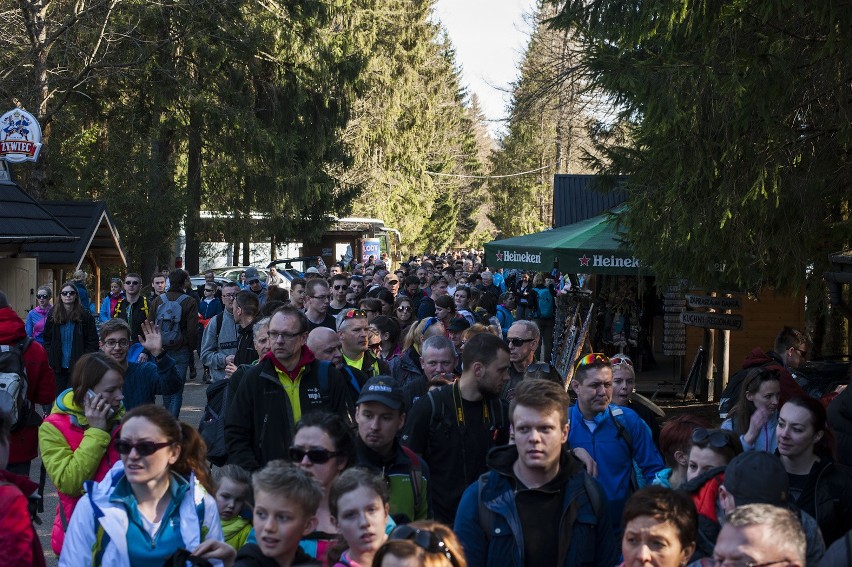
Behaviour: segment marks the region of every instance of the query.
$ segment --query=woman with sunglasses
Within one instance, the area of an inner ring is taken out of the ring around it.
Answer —
[[[778,421],[778,410],[781,390],[780,379],[780,373],[776,370],[769,370],[755,374],[747,379],[743,386],[737,401],[726,420],[722,423],[721,428],[733,431],[738,434],[744,450],[756,450],[774,453],[777,448],[776,428]]]
[[[401,330],[401,334],[405,334],[412,324],[416,322],[414,314],[412,301],[409,297],[400,295],[394,301],[392,316],[398,321]]]
[[[777,428],[778,452],[789,477],[789,493],[796,505],[817,520],[827,546],[844,535],[852,526],[852,479],[847,473],[838,468],[834,461],[834,439],[832,431],[827,427],[826,410],[818,400],[808,397],[794,397],[783,405],[780,411]]]
[[[318,480],[323,488],[323,498],[316,514],[318,522],[315,531],[302,540],[301,547],[311,556],[325,565],[328,548],[338,540],[337,533],[329,506],[329,490],[335,479],[346,469],[354,464],[356,452],[354,434],[341,416],[324,412],[312,412],[304,415],[297,425],[292,445],[289,450],[290,460],[298,467]]]
[[[94,317],[81,304],[75,282],[64,282],[60,289],[60,303],[52,309],[51,316],[46,319],[43,336],[49,363],[54,372],[56,380],[56,394],[58,395],[68,387],[72,369],[83,354],[98,351],[98,337]]]
[[[613,374],[613,388],[612,403],[619,406],[629,408],[638,414],[650,429],[655,446],[659,448],[660,438],[660,427],[657,414],[649,407],[643,403],[635,401],[633,397],[635,390],[636,380],[634,366],[631,358],[623,353],[619,353],[609,358]]]
[[[100,481],[120,458],[111,444],[117,435],[118,425],[124,413],[122,388],[124,383],[123,370],[113,358],[101,352],[82,355],[75,367],[71,381],[72,387],[62,392],[56,400],[52,413],[46,417],[39,430],[39,447],[47,474],[57,489],[59,501],[51,536],[52,549],[58,554],[62,551],[64,534],[77,502],[83,492],[83,483],[88,480]]]
[[[28,312],[25,324],[25,330],[27,335],[44,346],[44,342],[43,333],[46,322],[50,314],[52,307],[51,302],[52,292],[50,286],[42,286],[37,289],[36,296],[37,302],[35,307]]]
[[[122,421],[120,436],[112,445],[121,458],[121,463],[113,468],[102,483],[86,482],[86,497],[80,501],[70,524],[63,553],[60,557],[60,566],[85,565],[171,565],[176,552],[188,549],[193,555],[209,559],[224,559],[227,565],[235,559],[235,551],[223,543],[223,535],[215,499],[211,495],[213,487],[206,464],[206,451],[204,443],[194,428],[177,420],[164,407],[150,404],[136,407],[125,415]]]
[[[461,544],[452,530],[443,524],[433,521],[422,520],[397,527],[376,554],[373,561],[372,567],[468,567]]]
[[[730,430],[697,428],[693,431],[691,439],[692,444],[689,450],[686,480],[690,481],[714,469],[724,468],[735,457],[744,451],[736,435]]]

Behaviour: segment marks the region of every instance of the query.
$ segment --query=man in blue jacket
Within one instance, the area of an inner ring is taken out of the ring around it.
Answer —
[[[585,468],[569,451],[565,443],[568,437],[568,397],[563,388],[552,382],[539,379],[527,379],[517,387],[509,412],[516,444],[494,448],[488,455],[489,471],[465,490],[455,520],[454,530],[463,546],[468,566],[539,565],[573,566],[578,565],[615,565],[618,555],[618,546],[613,531],[609,508],[602,487],[587,474]]]
[[[593,353],[582,358],[578,361],[571,387],[577,396],[577,403],[571,408],[569,444],[573,448],[585,448],[597,463],[598,478],[611,505],[612,516],[616,533],[620,534],[620,519],[625,502],[632,492],[640,486],[651,484],[657,472],[664,468],[664,463],[652,440],[650,429],[633,410],[612,404],[613,386],[613,374],[609,358],[599,353]]]

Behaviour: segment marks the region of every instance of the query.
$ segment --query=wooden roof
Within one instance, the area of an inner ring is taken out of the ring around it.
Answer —
[[[25,193],[17,184],[6,178],[0,177],[0,243],[6,244],[33,243],[56,243],[45,245],[69,247],[78,238],[44,206]]]

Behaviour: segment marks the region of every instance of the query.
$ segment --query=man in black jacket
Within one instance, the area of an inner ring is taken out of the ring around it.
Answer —
[[[306,345],[308,322],[304,314],[292,306],[284,306],[274,313],[269,325],[268,333],[271,351],[246,372],[228,409],[225,420],[225,441],[228,448],[228,462],[253,471],[276,459],[286,459],[295,428],[302,415],[311,411],[322,410],[339,414],[350,421],[354,411],[353,399],[349,388],[337,369],[326,361],[317,361]]]

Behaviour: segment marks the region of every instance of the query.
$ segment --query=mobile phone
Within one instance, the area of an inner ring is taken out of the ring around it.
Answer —
[[[93,390],[89,389],[86,395],[90,402],[94,399],[97,395]],[[114,415],[115,411],[112,407],[109,407],[106,417],[108,419],[112,417]]]

